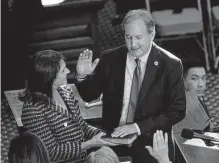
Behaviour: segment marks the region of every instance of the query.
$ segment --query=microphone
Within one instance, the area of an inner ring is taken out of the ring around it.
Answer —
[[[186,139],[198,138],[206,141],[212,141],[219,142],[219,139],[209,136],[201,134],[199,134],[190,129],[183,129],[181,134],[181,138],[182,137]]]

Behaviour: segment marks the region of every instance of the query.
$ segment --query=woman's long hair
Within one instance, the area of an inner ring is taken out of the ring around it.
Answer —
[[[62,59],[65,60],[65,58],[61,53],[51,50],[44,50],[38,52],[34,54],[29,65],[29,69],[27,87],[25,94],[25,99],[31,99],[34,103],[40,101],[44,102],[49,100],[48,99],[48,98],[52,98],[52,88],[54,80],[56,77],[60,69],[60,62]]]
[[[21,135],[18,136],[13,139],[12,140],[10,144],[8,155],[9,163],[50,163],[50,158],[47,149],[41,139],[36,135],[35,134],[26,132]]]

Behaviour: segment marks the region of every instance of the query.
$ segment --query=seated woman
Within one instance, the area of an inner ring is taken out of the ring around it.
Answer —
[[[100,136],[106,135],[98,129],[87,124],[83,119],[80,113],[78,101],[75,98],[71,87],[67,83],[67,75],[70,71],[66,68],[65,59],[61,53],[51,50],[45,50],[37,52],[33,57],[29,71],[28,80],[28,85],[26,91],[26,95],[22,112],[22,123],[26,129],[38,135],[44,142],[48,150],[52,162],[79,163],[83,163],[86,161],[87,153],[87,149],[94,147],[99,147],[105,145],[109,146],[114,144],[103,141]]]
[[[32,133],[23,133],[23,134],[16,137],[11,141],[8,154],[9,163],[49,163],[50,161],[49,157],[48,152],[44,144],[38,136]]]

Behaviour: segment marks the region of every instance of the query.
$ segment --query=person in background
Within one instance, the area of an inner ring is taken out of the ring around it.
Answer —
[[[203,102],[204,95],[206,87],[206,71],[204,67],[199,61],[195,60],[190,60],[192,61],[183,61],[183,65],[184,73],[183,71],[184,81],[186,91],[192,91],[198,98],[201,103],[202,103],[207,114],[209,117],[209,113],[206,106]]]
[[[76,66],[77,72],[75,82],[77,89],[83,100],[87,102],[97,99],[103,92],[102,128],[112,133],[111,136],[116,137],[123,137],[132,134],[137,134],[138,137],[130,147],[123,147],[121,146],[115,147],[121,150],[113,148],[119,157],[131,154],[134,163],[157,162],[145,149],[145,145],[152,145],[152,139],[153,135],[156,130],[161,130],[168,133],[169,137],[168,141],[170,150],[169,154],[171,162],[174,158],[174,145],[172,137],[172,126],[180,121],[185,117],[186,109],[186,101],[181,60],[169,52],[158,46],[153,42],[155,35],[155,23],[150,13],[142,9],[137,10],[132,10],[127,13],[122,24],[126,44],[113,49],[109,49],[103,52],[100,59],[99,58],[92,61],[92,51],[86,50],[81,53]],[[123,154],[118,152],[124,151]]]
[[[114,144],[105,142],[100,137],[106,134],[100,130],[87,124],[83,119],[80,113],[78,101],[75,99],[73,90],[67,82],[67,74],[70,72],[66,65],[64,56],[59,52],[51,50],[43,50],[35,53],[30,63],[28,79],[28,85],[26,91],[24,104],[22,110],[22,122],[25,129],[38,135],[45,144],[50,156],[52,162],[58,163],[59,162],[72,163],[76,162],[79,163],[83,163],[86,161],[87,153],[87,149],[94,147],[100,147],[104,145],[114,145]]]
[[[111,148],[104,146],[102,147],[98,150],[94,152],[92,152],[88,155],[87,159],[87,163],[119,163],[119,159],[115,152],[111,149]]]
[[[164,136],[163,137],[163,132],[161,130],[157,130],[155,134],[154,132],[153,139],[153,148],[150,146],[145,146],[145,147],[154,158],[157,159],[158,163],[173,163],[169,160],[168,153],[169,149],[168,148],[168,136],[166,132]]]
[[[192,59],[188,60],[184,60],[183,63],[184,73],[183,71],[184,81],[186,91],[192,91],[198,98],[201,104],[209,118],[210,120],[210,115],[207,107],[205,103],[204,102],[204,98],[206,87],[206,80],[207,74],[206,76],[206,71],[202,63],[197,59]],[[213,128],[212,123],[211,123],[203,130],[208,130],[211,128]]]
[[[39,137],[35,134],[26,132],[21,135],[18,136],[11,140],[9,149],[8,156],[9,163],[50,163],[50,158],[47,150],[44,144]]]

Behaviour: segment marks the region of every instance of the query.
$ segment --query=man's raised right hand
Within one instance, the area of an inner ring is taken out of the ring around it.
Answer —
[[[88,75],[92,74],[96,67],[99,61],[98,57],[94,62],[92,62],[93,54],[91,50],[85,49],[87,50],[85,50],[81,53],[80,54],[79,58],[77,62],[76,68],[77,74],[79,78],[84,78]]]

